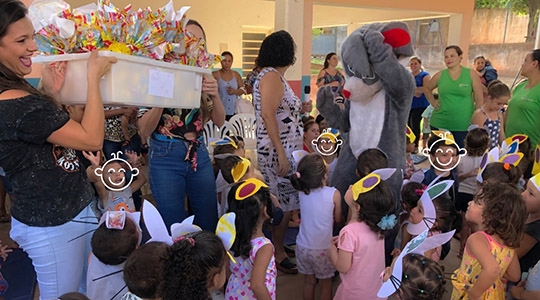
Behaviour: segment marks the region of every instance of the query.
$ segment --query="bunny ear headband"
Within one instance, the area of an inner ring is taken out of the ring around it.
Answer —
[[[489,163],[494,162],[500,162],[506,164],[511,164],[517,166],[525,154],[518,152],[519,143],[519,139],[515,139],[510,145],[506,145],[506,139],[502,144],[501,148],[495,147],[488,152],[484,154],[481,160],[477,177],[477,181],[481,183],[483,182],[482,174],[485,169]]]
[[[122,230],[124,228],[127,217],[132,220],[136,226],[139,233],[139,238],[138,245],[140,245],[142,238],[142,231],[140,227],[140,212],[118,211],[106,211],[100,218],[99,222],[81,221],[76,222],[99,225],[97,227],[80,235],[69,240],[67,242],[73,241],[86,235],[94,232],[101,224],[105,223],[107,228],[110,229]]]
[[[241,161],[236,164],[231,170],[231,174],[234,182],[238,182],[242,177],[244,177],[248,170],[251,164],[251,163],[248,159],[241,157]]]
[[[296,150],[292,152],[292,154],[293,158],[296,163],[299,163],[302,158],[309,154],[310,153],[304,150]]]
[[[169,235],[165,224],[161,216],[155,207],[149,201],[144,200],[142,212],[146,227],[151,237],[151,238],[148,242],[154,241],[163,242],[171,245],[185,235],[194,232],[202,231],[202,229],[196,225],[193,224],[194,216],[187,217],[182,223],[176,223],[171,226],[171,235]],[[236,234],[235,223],[235,213],[226,213],[219,219],[216,234],[222,241],[227,253],[233,262],[235,261],[229,251],[235,239]]]
[[[534,175],[540,173],[540,144],[538,144],[535,149],[534,152],[534,160],[533,167],[531,173]]]
[[[410,179],[407,179],[403,180],[402,189],[403,187],[403,186],[410,182],[422,183],[425,177],[423,170],[419,170],[411,175]]]
[[[231,137],[227,136],[222,139],[210,143],[211,146],[226,145],[230,145],[235,149],[239,148],[237,144]]]
[[[377,186],[382,180],[386,180],[392,176],[396,170],[395,168],[382,168],[384,169],[379,169],[372,172],[356,182],[352,187],[353,197],[355,201],[360,194],[368,192]]]
[[[426,230],[430,230],[433,226],[436,220],[436,210],[433,204],[433,200],[447,191],[451,188],[454,182],[453,180],[446,180],[438,182],[440,175],[429,185],[420,198],[422,204],[424,209],[424,215],[422,221],[416,224],[409,223],[407,227],[407,232],[413,235],[418,235]]]
[[[409,143],[414,143],[416,137],[414,133],[411,128],[407,125],[406,124],[406,129],[405,133]]]
[[[403,250],[393,263],[392,273],[389,279],[383,283],[377,294],[378,297],[385,298],[395,293],[401,286],[403,278],[403,258],[408,254],[424,254],[427,250],[433,249],[442,245],[450,240],[454,234],[455,230],[437,235],[428,237],[428,230],[425,230],[410,241],[408,242]]]

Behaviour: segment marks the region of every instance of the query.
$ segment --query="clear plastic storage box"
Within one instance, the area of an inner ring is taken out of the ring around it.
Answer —
[[[102,78],[101,87],[101,93],[104,104],[122,106],[172,107],[181,108],[195,108],[200,106],[200,102],[203,74],[211,75],[211,71],[207,69],[153,60],[149,58],[128,55],[107,51],[99,51],[99,56],[115,56],[119,61],[112,65],[110,71]],[[65,104],[85,104],[87,88],[87,63],[90,53],[82,53],[80,54],[71,54],[44,56],[37,56],[32,59],[36,63],[47,63],[59,61],[68,61],[65,82],[61,92],[61,102]]]

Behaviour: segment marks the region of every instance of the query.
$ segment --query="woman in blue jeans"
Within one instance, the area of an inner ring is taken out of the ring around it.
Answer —
[[[100,89],[100,79],[117,59],[112,57],[98,57],[96,52],[92,53],[88,61],[86,108],[80,123],[70,119],[69,115],[58,106],[58,95],[64,82],[66,67],[65,63],[48,64],[42,68],[41,87],[38,91],[23,79],[33,71],[31,57],[38,50],[34,37],[35,31],[24,4],[18,0],[0,0],[0,117],[0,163],[13,187],[14,199],[11,208],[12,218],[10,236],[30,257],[37,275],[41,299],[55,299],[65,293],[79,290],[83,275],[83,269],[87,256],[85,238],[73,239],[84,234],[93,225],[85,224],[96,220],[89,206],[94,198],[94,192],[86,176],[86,171],[72,153],[76,150],[99,150],[102,146],[104,134],[104,115]]]
[[[139,109],[139,115],[138,126],[142,136],[150,136],[149,154],[150,186],[159,211],[168,229],[174,223],[183,221],[187,216],[184,204],[186,193],[195,216],[194,223],[198,225],[205,230],[214,231],[218,220],[217,211],[217,199],[214,173],[209,154],[202,138],[204,123],[210,119],[218,126],[223,125],[225,118],[224,109],[218,95],[218,86],[216,80],[211,76],[203,77],[201,107],[193,109],[159,108]],[[200,39],[205,37],[202,27],[195,20],[189,20],[185,29]]]

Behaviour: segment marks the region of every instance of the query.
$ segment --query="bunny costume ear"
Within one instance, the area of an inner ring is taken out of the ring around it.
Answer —
[[[434,184],[430,186],[425,190],[420,199],[424,209],[424,216],[422,221],[417,224],[409,223],[407,227],[407,232],[413,235],[417,235],[421,234],[424,230],[430,230],[433,226],[436,220],[436,210],[434,206],[432,201],[436,198],[443,194],[451,188],[454,182],[453,180],[445,180]]]
[[[403,258],[408,254],[414,253],[415,254],[423,254],[427,251],[443,245],[451,239],[455,232],[455,230],[437,235],[428,237],[428,230],[425,230],[406,244],[405,248],[403,250],[393,263],[392,273],[389,279],[383,283],[378,292],[377,296],[381,298],[386,298],[395,293],[400,288],[403,274]]]

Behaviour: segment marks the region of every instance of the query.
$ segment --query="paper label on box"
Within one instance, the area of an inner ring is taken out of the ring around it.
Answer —
[[[148,94],[161,97],[168,98],[172,99],[174,94],[174,85],[175,77],[174,73],[165,72],[154,69],[149,69],[149,75]]]

